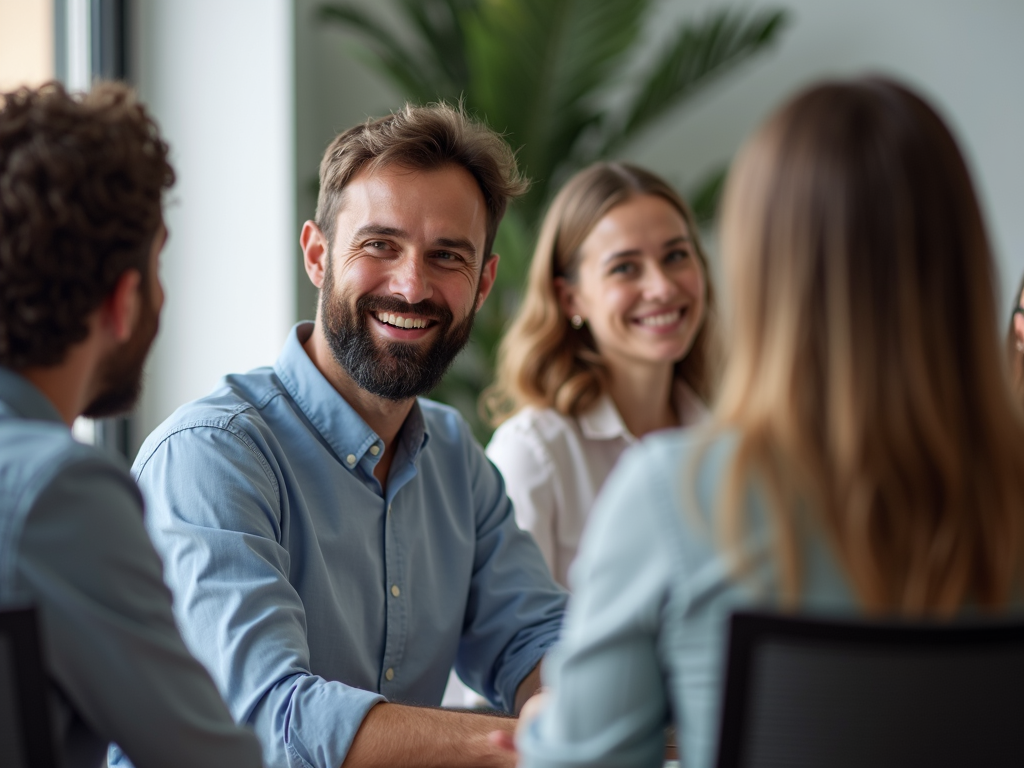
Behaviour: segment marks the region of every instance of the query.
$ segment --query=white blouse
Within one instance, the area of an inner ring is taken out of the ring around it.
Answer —
[[[552,409],[525,408],[498,427],[485,451],[504,476],[507,494],[513,502],[518,525],[533,534],[556,580],[566,587],[568,570],[575,557],[581,535],[600,488],[625,449],[637,441],[625,425],[611,397],[605,393],[591,409],[577,417],[563,415]],[[680,382],[676,385],[675,400],[681,426],[689,426],[706,419],[708,411],[687,384]]]

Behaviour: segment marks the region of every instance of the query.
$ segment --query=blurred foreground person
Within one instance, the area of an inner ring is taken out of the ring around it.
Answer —
[[[1017,394],[1018,400],[1024,407],[1024,278],[1015,294],[1016,304],[1012,312],[1010,325],[1007,336],[1006,344],[1012,383]]]
[[[550,698],[540,717],[521,728],[518,741],[525,766],[661,766],[664,727],[674,715],[683,766],[708,768],[715,756],[726,622],[733,609],[752,606],[826,614],[949,619],[965,609],[990,616],[1018,608],[1024,555],[1024,424],[1003,375],[989,243],[967,169],[949,131],[931,108],[906,88],[882,79],[814,86],[788,103],[760,129],[738,158],[727,185],[722,224],[728,359],[712,423],[701,431],[654,436],[625,456],[601,495],[571,578],[574,595],[562,640],[544,670]]]
[[[533,259],[523,306],[501,345],[496,385],[485,396],[485,404],[500,424],[486,452],[503,474],[521,527],[533,533],[557,581],[567,587],[567,575],[596,496],[623,451],[645,434],[664,428],[693,425],[706,418],[711,385],[714,298],[696,223],[686,203],[665,181],[644,169],[620,163],[597,163],[577,173],[556,196],[545,218]]]
[[[162,194],[175,177],[155,124],[124,86],[98,83],[90,94],[72,98],[56,83],[33,90],[23,89],[0,96],[0,604],[32,603],[38,608],[55,722],[59,764],[67,768],[95,768],[103,764],[108,742],[117,741],[139,768],[195,766],[258,766],[261,757],[257,739],[234,724],[209,675],[188,653],[174,624],[170,594],[162,580],[161,564],[143,526],[143,501],[125,466],[98,449],[75,442],[69,428],[77,416],[104,417],[130,409],[139,393],[145,357],[156,333],[163,296],[157,265],[167,235],[162,221]]]

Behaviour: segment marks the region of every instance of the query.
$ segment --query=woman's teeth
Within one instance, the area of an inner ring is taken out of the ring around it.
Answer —
[[[673,311],[647,317],[637,320],[641,325],[650,326],[661,326],[668,325],[677,321],[681,314],[681,310],[673,310]]]
[[[375,315],[380,322],[400,328],[410,329],[413,328],[424,328],[427,324],[427,320],[418,318],[410,318],[384,312],[379,312]]]

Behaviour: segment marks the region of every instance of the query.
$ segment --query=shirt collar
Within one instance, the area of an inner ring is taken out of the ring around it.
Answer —
[[[625,424],[610,395],[604,392],[592,408],[578,417],[581,432],[587,439],[602,440],[624,438],[629,444],[637,441]],[[680,425],[685,426],[704,420],[709,412],[686,383],[682,381],[677,381],[674,390],[674,401],[676,405],[676,411],[680,416]]]
[[[63,419],[55,407],[45,395],[34,385],[25,378],[12,370],[4,367],[0,367],[0,400],[18,415],[24,418],[35,420],[51,421],[64,424]]]
[[[335,453],[341,463],[351,469],[366,461],[371,471],[384,447],[384,443],[312,362],[302,345],[313,331],[313,322],[301,322],[292,328],[273,369],[298,407]],[[407,417],[399,434],[399,440],[410,458],[414,459],[427,443],[428,435],[418,400]],[[375,445],[378,452],[372,452]]]
[[[601,440],[608,440],[618,438],[623,438],[630,442],[636,441],[624,423],[610,395],[603,393],[593,407],[579,416],[578,420],[582,434],[588,439]]]

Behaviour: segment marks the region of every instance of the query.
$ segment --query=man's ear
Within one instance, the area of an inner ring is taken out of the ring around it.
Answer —
[[[99,308],[100,324],[102,329],[110,335],[113,341],[121,343],[129,339],[140,314],[142,297],[140,292],[141,274],[137,269],[128,269],[119,277],[114,287]]]
[[[575,287],[563,277],[556,277],[553,282],[556,295],[560,307],[566,317],[571,317],[579,313],[579,309],[577,305]]]
[[[496,253],[492,253],[483,266],[477,295],[475,311],[479,311],[490,292],[493,287],[496,278],[498,263],[501,257]]]
[[[301,231],[300,244],[303,253],[304,267],[313,285],[319,289],[323,284],[329,256],[329,247],[326,238],[315,222],[309,220],[304,223]]]

